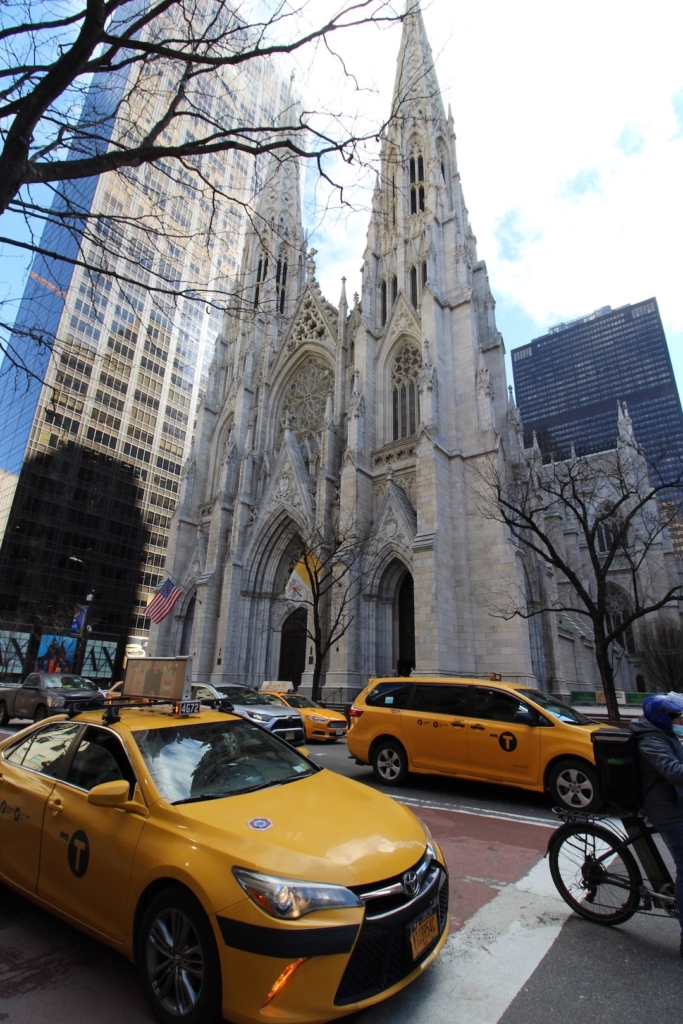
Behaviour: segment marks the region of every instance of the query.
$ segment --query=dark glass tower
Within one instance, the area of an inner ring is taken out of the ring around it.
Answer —
[[[652,298],[613,310],[606,306],[588,316],[551,328],[547,334],[511,352],[516,400],[522,415],[525,431],[525,444],[530,445],[535,430],[542,452],[561,458],[568,456],[573,442],[577,454],[607,450],[615,447],[617,432],[617,400],[625,401],[634,426],[635,436],[651,462],[665,472],[680,475],[683,453],[683,414],[656,300]]]

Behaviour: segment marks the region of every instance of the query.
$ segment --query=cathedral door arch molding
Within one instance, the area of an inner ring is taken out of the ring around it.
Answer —
[[[396,672],[407,675],[415,666],[414,580],[411,571],[401,559],[394,557],[384,572],[378,588],[376,627],[376,656],[377,674],[386,675]]]
[[[282,630],[284,623],[292,611],[292,604],[285,599],[286,585],[301,552],[301,529],[286,508],[281,508],[264,526],[250,544],[245,562],[241,591],[239,640],[235,654],[235,662],[242,677],[251,685],[260,686],[264,680],[277,678],[279,673]]]

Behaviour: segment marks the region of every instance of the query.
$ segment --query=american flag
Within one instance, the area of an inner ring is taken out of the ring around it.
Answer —
[[[160,586],[150,604],[146,607],[145,616],[157,624],[169,615],[180,596],[182,592],[169,578]]]

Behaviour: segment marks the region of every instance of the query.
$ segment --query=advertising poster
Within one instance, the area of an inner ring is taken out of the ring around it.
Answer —
[[[77,639],[73,637],[50,634],[42,634],[35,666],[35,670],[53,673],[72,673],[77,645]]]
[[[123,691],[123,695],[133,697],[154,697],[180,701],[184,698],[184,693],[188,662],[188,658],[129,658],[126,667]]]

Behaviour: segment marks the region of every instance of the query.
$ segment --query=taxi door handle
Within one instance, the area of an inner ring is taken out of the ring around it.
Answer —
[[[3,776],[1,772],[0,774],[0,784],[4,783],[5,779],[4,778],[4,774]]]
[[[60,798],[50,798],[47,803],[47,807],[55,815],[62,812],[64,808],[63,804]]]
[[[470,728],[476,731],[485,731],[485,727],[480,725],[471,725]]]
[[[451,726],[458,728],[465,728],[465,723],[456,721],[452,721],[454,722],[451,722]]]

